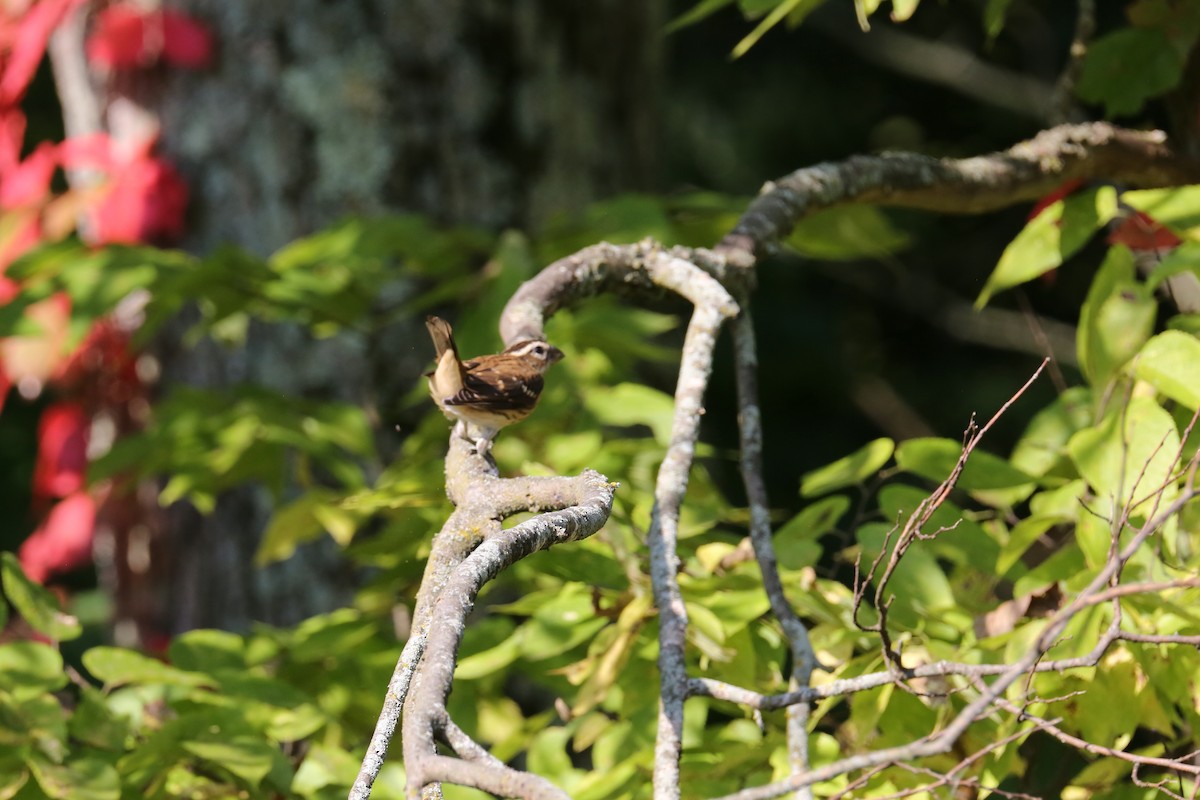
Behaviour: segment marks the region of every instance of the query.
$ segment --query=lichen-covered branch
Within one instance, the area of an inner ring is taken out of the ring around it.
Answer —
[[[465,580],[461,575],[484,556],[474,556],[485,542],[506,542],[535,528],[535,533],[503,550],[499,569],[527,554],[559,541],[570,541],[596,532],[607,518],[616,486],[592,471],[575,478],[499,478],[493,461],[477,454],[468,441],[452,433],[446,462],[447,494],[457,507],[435,538],[416,602],[412,631],[391,678],[382,711],[359,774],[349,796],[353,800],[365,800],[380,769],[410,693],[422,684],[437,697],[437,680],[444,680],[444,692],[448,694],[452,672],[431,677],[421,669],[431,659],[452,664],[458,641],[452,642],[452,653],[446,657],[444,639],[435,637],[430,655],[430,631],[457,630],[460,636],[466,613],[459,619],[438,605],[446,587]],[[433,755],[432,737],[441,729],[434,723],[445,718],[443,693],[439,702],[429,703],[427,695],[414,708],[419,721],[403,726],[417,732],[404,738],[410,786],[421,755]],[[501,531],[501,521],[512,513],[551,510],[508,531]],[[546,530],[553,531],[558,538],[544,539]],[[414,748],[426,748],[409,754],[410,740]],[[521,550],[522,543],[533,549]],[[474,602],[472,593],[466,607]]]
[[[459,645],[476,598],[483,585],[508,566],[540,549],[590,536],[603,526],[610,512],[615,486],[597,473],[588,471],[576,478],[556,478],[532,488],[529,504],[544,508],[569,496],[571,506],[544,514],[487,537],[449,573],[431,601],[429,616],[437,622],[429,628],[425,651],[414,672],[411,693],[405,705],[403,724],[403,746],[410,798],[417,798],[425,785],[448,779],[508,797],[561,797],[565,795],[544,780],[479,757],[473,748],[468,753],[469,763],[436,755],[435,738],[445,732],[445,700],[449,693]],[[500,495],[507,487],[504,482],[490,491]]]
[[[655,499],[648,539],[652,585],[659,614],[659,642],[660,696],[654,774],[654,795],[657,800],[679,798],[679,763],[682,744],[683,704],[687,697],[687,678],[685,662],[687,615],[677,578],[679,563],[676,551],[679,517],[697,442],[703,400],[712,366],[712,355],[720,325],[736,308],[728,294],[712,289],[714,297],[697,306],[687,330],[675,396],[675,410],[670,443],[656,480]],[[703,272],[692,276],[693,282],[702,283]]]
[[[726,257],[743,259],[767,251],[787,235],[798,220],[821,209],[852,203],[893,206],[956,214],[977,214],[1040,198],[1068,179],[1096,179],[1142,188],[1184,185],[1200,181],[1200,162],[1176,156],[1160,131],[1134,131],[1103,123],[1056,126],[1004,151],[966,159],[945,159],[910,153],[886,153],[809,166],[768,184],[715,251]]]

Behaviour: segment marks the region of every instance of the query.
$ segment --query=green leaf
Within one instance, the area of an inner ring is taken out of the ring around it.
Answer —
[[[0,754],[0,800],[10,800],[17,795],[29,780],[30,774],[23,760],[14,754]]]
[[[318,741],[311,744],[306,753],[303,761],[297,770],[291,788],[296,793],[306,797],[315,797],[320,790],[332,786],[343,790],[352,784],[358,771],[359,761],[344,750],[336,747],[327,747]]]
[[[961,508],[949,501],[943,501],[933,513],[923,527],[923,533],[931,538],[924,541],[922,545],[938,557],[956,565],[964,566],[991,574],[999,552],[999,546],[978,523],[968,517]],[[912,486],[896,483],[884,487],[879,494],[880,509],[888,520],[904,524],[928,496],[927,492]]]
[[[818,538],[834,528],[839,520],[851,507],[851,499],[843,495],[833,495],[809,504],[790,520],[775,531],[775,538],[780,541],[785,540],[809,540]]]
[[[908,440],[900,444],[895,453],[897,462],[901,469],[938,482],[945,480],[952,472],[962,452],[962,443],[944,438],[918,438]],[[969,491],[991,490],[1024,487],[1034,483],[1034,478],[1003,459],[980,449],[975,449],[971,454],[958,479],[957,487]]]
[[[1149,397],[1132,397],[1125,409],[1115,408],[1097,426],[1082,430],[1073,436],[1068,444],[1068,450],[1080,474],[1103,501],[1098,513],[1107,515],[1118,512],[1135,498],[1138,504],[1135,513],[1149,510],[1148,497],[1157,488],[1167,484],[1178,463],[1179,435],[1171,415]],[[1175,494],[1175,489],[1169,485],[1162,500],[1169,502]]]
[[[162,684],[185,687],[214,686],[212,679],[202,674],[182,670],[136,652],[116,647],[100,646],[86,651],[81,660],[89,672],[107,686],[126,684]]]
[[[1006,18],[1007,12],[1012,0],[987,0],[984,12],[984,27],[989,40],[994,40],[1003,28]]]
[[[786,18],[791,26],[796,26],[809,14],[824,3],[824,0],[769,0],[770,5],[774,6],[766,17],[756,26],[754,30],[740,41],[732,51],[732,57],[736,59],[744,55],[770,30]],[[756,8],[765,4],[760,2],[756,5],[741,0],[740,4],[749,17],[754,14],[749,10],[752,5]]]
[[[1121,196],[1122,202],[1137,210],[1144,212],[1158,222],[1180,233],[1187,234],[1200,225],[1200,184],[1166,189],[1154,189],[1124,192]],[[1189,247],[1187,254],[1194,254],[1194,248]]]
[[[830,464],[807,473],[802,478],[800,494],[805,497],[815,497],[847,486],[860,485],[878,472],[891,457],[895,448],[894,442],[888,438],[881,438],[872,441],[853,453]]]
[[[291,556],[299,545],[317,539],[326,529],[318,512],[320,508],[332,509],[331,500],[339,497],[338,493],[323,489],[313,489],[275,511],[264,533],[255,556],[255,563],[260,566],[283,560]]]
[[[1153,330],[1157,305],[1150,291],[1135,279],[1132,253],[1124,247],[1114,246],[1109,251],[1094,279],[1080,314],[1080,321],[1077,331],[1077,344],[1080,366],[1091,384],[1098,388],[1103,388],[1122,366],[1137,353]]]
[[[235,736],[223,741],[185,741],[180,744],[184,750],[213,765],[228,771],[244,781],[252,787],[257,787],[273,768],[278,754],[278,747],[266,741],[245,736]]]
[[[585,405],[601,423],[616,426],[646,425],[653,431],[655,439],[660,445],[666,446],[670,440],[670,432],[674,417],[674,401],[671,396],[657,390],[636,383],[622,383],[610,388],[596,387],[585,395]]]
[[[122,752],[128,747],[127,739],[131,734],[131,725],[127,717],[117,713],[106,704],[106,697],[98,690],[90,686],[83,688],[81,697],[69,721],[70,734],[75,739],[98,749]]]
[[[1022,520],[1010,530],[1007,541],[1002,545],[996,561],[996,575],[1007,576],[1009,571],[1017,564],[1024,553],[1053,526],[1062,522],[1057,516],[1029,516]]]
[[[856,14],[861,30],[865,32],[870,30],[869,21],[869,17],[875,13],[882,1],[883,0],[854,0],[854,5]]]
[[[2,577],[4,592],[16,610],[33,629],[56,641],[67,641],[78,637],[83,630],[75,618],[62,612],[54,595],[46,589],[30,580],[24,573],[15,554],[5,552],[0,554],[0,573]]]
[[[1134,370],[1136,377],[1152,385],[1166,396],[1192,409],[1200,408],[1200,341],[1195,336],[1178,331],[1166,331],[1149,340],[1143,348],[1135,363]]]
[[[1110,221],[1117,214],[1117,196],[1113,187],[1102,187],[1076,194],[1056,202],[1044,209],[1030,221],[1005,250],[975,303],[976,308],[982,308],[996,292],[1022,284],[1058,267],[1085,244],[1098,228]]]
[[[48,763],[35,759],[27,761],[35,780],[48,797],[65,800],[119,800],[121,793],[120,779],[116,769],[102,760],[93,758],[77,758],[64,765]]]
[[[1066,455],[1066,443],[1074,433],[1090,424],[1092,415],[1090,390],[1085,387],[1072,387],[1058,396],[1051,404],[1034,415],[1016,446],[1010,459],[1012,466],[1032,476],[1043,477]]]
[[[919,624],[922,616],[932,611],[954,607],[954,597],[949,582],[936,559],[923,542],[918,541],[909,548],[895,569],[883,597],[895,597],[892,612],[892,621],[910,627]],[[879,556],[883,548],[886,533],[892,526],[885,523],[869,523],[858,530],[858,542],[863,549],[864,569]],[[889,556],[884,555],[874,583],[881,578]],[[890,537],[887,554],[894,552],[896,534]]]
[[[44,692],[60,690],[67,682],[62,656],[56,648],[39,642],[18,641],[0,645],[0,688],[19,699]]]
[[[787,244],[806,256],[822,260],[847,260],[863,258],[877,258],[902,251],[911,245],[911,235],[893,224],[885,212],[877,208],[863,205],[851,205],[825,210],[803,218],[795,227],[787,240]]]
[[[521,626],[521,654],[527,659],[535,661],[546,659],[563,653],[590,639],[607,624],[606,620],[595,616],[591,594],[579,587],[569,591],[563,591],[535,611],[532,618]]]
[[[1186,55],[1175,48],[1162,30],[1143,28],[1122,28],[1099,38],[1089,44],[1076,90],[1077,95],[1086,102],[1104,104],[1107,117],[1137,114],[1148,99],[1164,94],[1180,83]]]
[[[227,631],[207,629],[187,631],[171,641],[168,652],[171,663],[179,669],[212,673],[221,670],[240,670],[245,668],[245,641],[241,636]]]
[[[679,15],[666,26],[666,33],[673,33],[682,28],[699,22],[725,7],[733,4],[734,0],[701,0],[688,10]]]
[[[0,753],[17,748],[46,757],[56,763],[62,762],[67,750],[67,724],[66,713],[55,696],[45,693],[13,695],[0,691]]]
[[[893,21],[898,23],[906,21],[912,17],[919,5],[920,0],[892,0],[892,11],[890,17]]]
[[[1162,257],[1146,278],[1146,285],[1152,289],[1158,289],[1167,279],[1180,274],[1189,273],[1200,277],[1200,242],[1185,241]]]

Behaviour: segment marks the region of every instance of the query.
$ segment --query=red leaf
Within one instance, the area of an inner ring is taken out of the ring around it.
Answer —
[[[162,60],[181,67],[196,68],[207,66],[211,61],[213,50],[213,38],[208,28],[191,17],[174,10],[158,10],[146,12],[132,5],[118,4],[107,7],[97,15],[95,27],[85,46],[87,56],[93,64],[113,69],[129,69],[150,67]]]
[[[0,108],[0,175],[4,175],[19,164],[23,145],[26,120],[24,113],[18,107]]]
[[[45,498],[62,497],[81,490],[85,485],[89,423],[86,413],[80,404],[63,402],[48,406],[43,413],[38,428],[38,450],[33,479],[33,491],[35,496]]]
[[[211,62],[214,49],[213,37],[208,27],[186,15],[172,10],[164,10],[162,14],[163,56],[166,61],[180,67],[195,69],[207,67]]]
[[[1076,178],[1067,180],[1056,189],[1046,195],[1037,201],[1027,217],[1027,221],[1035,218],[1048,207],[1054,203],[1065,198],[1081,187],[1084,183],[1083,179]]]
[[[114,143],[107,133],[100,132],[84,136],[66,139],[59,146],[59,154],[61,162],[67,169],[82,168],[94,168],[110,172],[118,166],[118,160],[114,154]]]
[[[44,53],[49,36],[71,10],[81,4],[84,0],[40,0],[29,8],[17,23],[16,34],[11,43],[11,49],[0,75],[0,106],[14,106],[20,101],[35,73]]]
[[[139,10],[127,5],[112,5],[99,12],[95,18],[94,27],[85,44],[85,50],[88,60],[96,65],[114,69],[138,67],[152,63],[157,57],[157,53],[149,53],[146,46],[146,34],[145,15]]]
[[[94,210],[95,240],[98,244],[109,243],[168,242],[176,240],[182,235],[188,196],[187,187],[175,169],[166,161],[153,157],[134,159],[124,165],[115,176],[109,192],[101,199]]]
[[[42,583],[52,575],[67,572],[85,565],[91,561],[92,544],[96,514],[95,500],[86,491],[80,491],[64,499],[52,508],[43,523],[22,545],[19,551],[19,558],[22,566],[31,579]]]
[[[1181,239],[1168,229],[1143,212],[1135,211],[1127,217],[1107,236],[1108,244],[1124,244],[1132,250],[1154,251],[1175,248],[1181,243]]]
[[[50,191],[50,183],[57,165],[57,148],[52,142],[42,142],[35,151],[13,169],[0,176],[0,208],[8,210],[23,206],[37,204],[46,199]]]

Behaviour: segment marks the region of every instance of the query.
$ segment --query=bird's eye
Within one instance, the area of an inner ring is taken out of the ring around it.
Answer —
[[[546,348],[542,345],[536,345],[533,351],[535,355],[542,356],[546,355]]]

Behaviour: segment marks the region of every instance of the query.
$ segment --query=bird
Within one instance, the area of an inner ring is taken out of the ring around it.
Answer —
[[[544,384],[544,374],[550,366],[563,358],[563,352],[542,339],[520,340],[499,353],[462,361],[453,338],[451,325],[439,316],[427,316],[426,325],[436,350],[436,367],[427,374],[431,397],[447,417],[457,420],[456,431],[461,426],[461,434],[475,445],[476,452],[482,454],[489,452],[495,436],[501,428],[526,418],[535,408]]]

